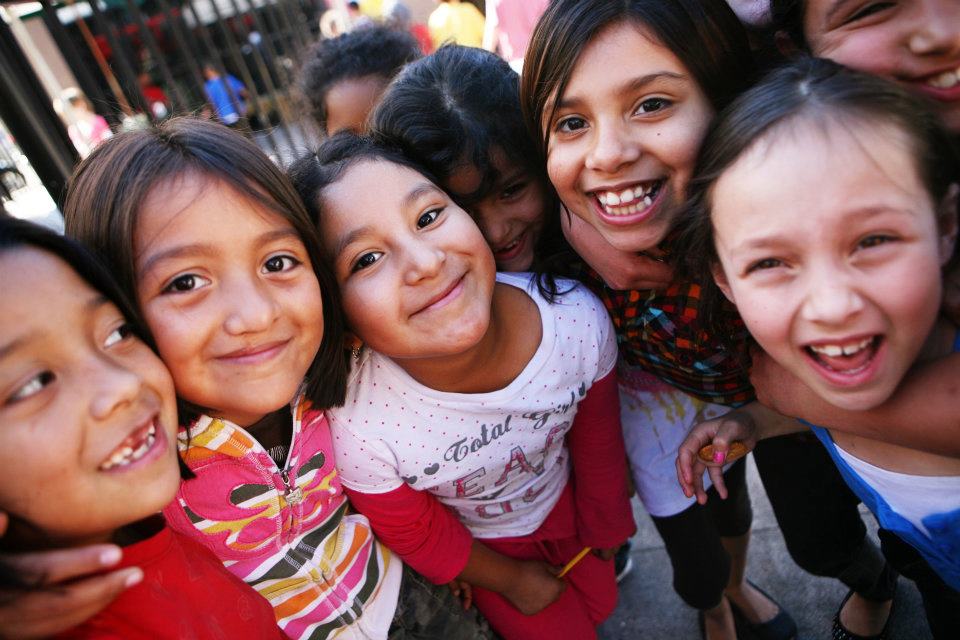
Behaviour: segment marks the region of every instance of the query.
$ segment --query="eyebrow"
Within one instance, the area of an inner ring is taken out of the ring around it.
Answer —
[[[441,189],[432,183],[428,182],[423,182],[412,189],[405,195],[401,201],[401,208],[405,209],[411,206],[425,194],[440,194],[444,193]],[[365,225],[354,229],[343,236],[337,243],[334,256],[338,256],[350,245],[362,237],[374,233],[374,227]]]
[[[7,358],[14,352],[25,344],[43,337],[42,332],[34,330],[11,341],[0,346],[0,360]],[[98,294],[93,296],[83,304],[84,314],[91,314],[103,306],[112,302],[103,294]]]
[[[141,271],[141,275],[149,273],[159,263],[177,258],[214,255],[216,252],[211,245],[200,243],[194,243],[174,247],[150,256],[145,262]],[[265,245],[277,240],[289,237],[302,241],[299,233],[292,227],[268,231],[257,238],[257,245]]]
[[[905,209],[890,207],[869,206],[842,213],[842,218],[848,220],[852,218],[863,219],[870,219],[885,215],[912,216],[912,212]],[[739,251],[751,249],[763,249],[781,244],[787,241],[797,240],[794,236],[782,234],[775,234],[750,240],[730,249]]]
[[[666,71],[660,71],[637,77],[627,81],[617,88],[617,93],[620,94],[639,90],[656,81],[661,79],[678,80],[683,80],[687,77],[676,72]],[[572,108],[578,107],[583,103],[581,98],[565,98],[556,103],[556,110]],[[553,105],[547,104],[547,111]]]

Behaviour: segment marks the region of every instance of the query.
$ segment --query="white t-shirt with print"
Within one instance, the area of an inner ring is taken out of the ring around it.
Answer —
[[[476,538],[496,538],[526,535],[537,529],[556,503],[569,477],[570,461],[564,442],[580,401],[594,382],[608,375],[617,361],[617,346],[613,328],[603,304],[583,286],[570,281],[558,281],[561,292],[574,287],[551,304],[540,295],[530,274],[497,274],[497,281],[524,289],[537,304],[542,324],[542,342],[522,372],[506,387],[495,392],[470,394],[441,392],[418,383],[390,359],[371,351],[365,354],[352,372],[344,406],[329,411],[337,467],[344,485],[361,493],[389,493],[406,481],[415,490],[429,491],[454,510]]]

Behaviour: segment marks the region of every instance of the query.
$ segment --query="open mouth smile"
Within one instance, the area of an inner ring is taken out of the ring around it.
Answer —
[[[665,178],[656,180],[638,183],[624,189],[613,191],[594,191],[593,194],[600,209],[606,218],[624,218],[647,212],[655,204],[665,182]]]
[[[807,344],[803,349],[818,371],[832,382],[845,385],[861,384],[870,375],[876,363],[876,357],[883,343],[883,337],[879,335],[832,343]]]
[[[503,261],[511,259],[519,255],[525,247],[525,241],[528,233],[525,231],[500,248],[493,251],[496,261]]]
[[[155,415],[147,424],[139,428],[121,442],[98,468],[103,471],[125,468],[143,459],[149,453],[154,450],[158,439],[157,419]]]

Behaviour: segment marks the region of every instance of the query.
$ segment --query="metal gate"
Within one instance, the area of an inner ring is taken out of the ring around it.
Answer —
[[[16,9],[18,26],[29,21],[41,21],[52,43],[95,112],[107,120],[114,130],[142,126],[179,113],[218,115],[217,107],[211,104],[211,83],[221,82],[231,105],[244,116],[233,125],[249,131],[263,148],[276,157],[285,157],[316,135],[310,122],[301,121],[293,87],[302,56],[319,35],[319,15],[327,8],[323,0],[42,0],[33,3],[3,2],[4,9]],[[55,97],[37,89],[42,83],[27,63],[10,26],[0,21],[0,69],[4,86],[3,109],[0,115],[19,141],[41,137],[41,143],[23,149],[53,197],[57,199],[75,158],[62,120],[50,106]]]

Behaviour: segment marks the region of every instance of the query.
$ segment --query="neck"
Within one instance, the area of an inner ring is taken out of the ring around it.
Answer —
[[[938,318],[927,338],[917,358],[917,363],[938,359],[952,353],[954,341],[958,330],[957,326],[942,317]]]

